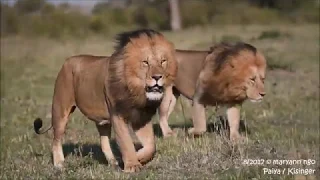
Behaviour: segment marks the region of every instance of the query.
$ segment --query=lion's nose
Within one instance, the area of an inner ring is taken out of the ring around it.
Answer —
[[[259,93],[263,98],[266,94],[266,92],[261,92]]]
[[[162,78],[162,75],[158,74],[154,75],[151,77],[157,81]]]

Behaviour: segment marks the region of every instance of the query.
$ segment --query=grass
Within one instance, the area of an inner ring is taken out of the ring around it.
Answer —
[[[57,41],[44,38],[31,39],[24,37],[15,37],[1,38],[1,166],[0,179],[316,179],[320,172],[319,155],[319,27],[315,25],[291,26],[219,26],[189,29],[178,33],[164,32],[165,36],[174,42],[177,48],[184,49],[208,49],[214,41],[230,39],[225,37],[236,37],[254,45],[266,55],[270,68],[267,74],[266,85],[267,95],[262,103],[254,104],[247,102],[243,105],[242,118],[247,129],[241,133],[246,136],[247,141],[237,146],[232,146],[225,136],[218,133],[215,128],[200,138],[193,139],[185,135],[184,127],[191,126],[190,103],[182,98],[177,104],[169,122],[177,133],[177,137],[164,139],[157,133],[157,155],[140,173],[128,174],[116,171],[107,165],[100,148],[98,134],[94,124],[83,116],[78,110],[72,115],[68,125],[64,141],[64,152],[66,156],[66,169],[61,172],[54,169],[51,160],[51,146],[52,132],[40,136],[35,134],[33,130],[33,120],[39,116],[44,117],[49,116],[55,78],[66,57],[77,54],[84,53],[100,55],[108,55],[112,53],[113,39],[104,37],[90,37],[83,40],[72,39]],[[309,159],[316,160],[316,164],[302,166],[284,165],[242,165],[245,159],[286,159]],[[317,173],[309,176],[279,174],[275,175],[265,174],[262,168],[291,168],[296,167],[315,169]],[[261,34],[275,30],[281,34],[291,34],[285,38],[258,38]],[[219,124],[215,115],[208,119],[208,125]],[[158,117],[154,117],[155,131],[159,132]],[[213,108],[208,108],[208,117],[215,112]],[[223,109],[216,112],[221,115],[225,115]],[[114,141],[112,146],[116,148]],[[50,123],[48,118],[46,124]]]

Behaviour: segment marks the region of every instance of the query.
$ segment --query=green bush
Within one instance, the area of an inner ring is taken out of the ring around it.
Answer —
[[[277,58],[276,58],[266,55],[267,63],[267,65],[268,69],[273,70],[274,70],[278,69],[287,71],[292,72],[294,71],[292,62],[287,61],[283,61]]]
[[[318,3],[315,1],[306,1],[294,11],[291,12],[287,14],[287,16],[289,19],[291,21],[295,23],[311,22],[312,23],[319,23],[319,18],[320,14],[319,13],[320,3]]]
[[[103,18],[102,16],[95,15],[91,17],[91,19],[89,27],[90,30],[96,33],[103,33],[108,31],[108,26],[106,22]]]
[[[119,9],[115,8],[117,9],[112,9],[110,12],[110,14],[111,22],[118,25],[128,25],[130,21],[129,18],[129,14],[125,11],[121,9]]]
[[[47,4],[45,0],[17,0],[14,6],[17,10],[19,14],[25,14],[37,12],[41,10],[44,6],[46,4]]]
[[[1,36],[6,35],[15,34],[19,33],[20,26],[19,16],[15,10],[15,9],[12,8],[6,5],[2,4],[1,5]]]
[[[154,6],[148,5],[150,6],[136,8],[132,10],[134,19],[133,20],[134,22],[132,23],[136,24],[141,27],[146,27],[160,30],[161,29],[167,29],[168,24],[170,24],[169,21],[169,17],[165,14],[162,11],[160,7],[160,9]]]
[[[67,35],[78,37],[82,36],[86,36],[88,32],[89,22],[89,17],[75,11],[71,11],[67,13],[60,10],[57,10],[52,13],[47,13],[40,16],[29,16],[23,17],[26,19],[22,27],[23,33],[28,35],[43,36],[48,36],[56,38]]]
[[[239,36],[235,35],[224,35],[223,37],[222,35],[220,42],[224,42],[231,43],[241,41],[241,38]]]
[[[284,37],[284,38],[289,37],[290,37],[290,34],[281,32],[277,30],[268,30],[270,31],[265,31],[261,32],[261,33],[258,38],[259,40],[268,39],[278,39]]]
[[[209,23],[209,10],[208,5],[206,2],[202,1],[196,1],[188,0],[190,1],[185,1],[182,3],[180,3],[181,7],[181,15],[184,27],[188,27],[198,25],[204,25]]]
[[[146,7],[144,10],[144,14],[146,18],[148,26],[148,27],[156,29],[161,29],[161,27],[164,27],[167,22],[168,24],[168,19],[159,11],[158,11],[156,7]]]
[[[97,3],[93,8],[91,12],[94,14],[100,14],[104,12],[105,12],[110,9],[110,7],[108,3],[104,2],[99,2],[101,3]]]
[[[232,6],[225,4],[219,5],[221,6],[216,9],[218,9],[214,16],[212,18],[212,23],[215,24],[269,24],[278,22],[281,18],[276,10],[263,8],[259,8],[257,7],[251,6],[247,3],[243,2],[238,2],[236,1]]]

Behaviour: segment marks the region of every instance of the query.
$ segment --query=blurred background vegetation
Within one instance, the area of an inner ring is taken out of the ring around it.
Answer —
[[[68,4],[68,1],[58,1],[61,3],[54,3],[44,0],[17,0],[10,3],[1,0],[1,36],[19,35],[28,36],[45,36],[53,38],[60,38],[68,36],[79,37],[85,37],[92,34],[109,35],[124,30],[132,29],[140,27],[146,27],[158,30],[178,30],[198,26],[229,24],[238,24],[242,25],[255,24],[296,23],[296,24],[315,23],[319,23],[319,0],[227,0],[223,1],[219,0],[117,0],[96,1],[98,2],[90,8],[85,10],[80,8],[73,3]]]

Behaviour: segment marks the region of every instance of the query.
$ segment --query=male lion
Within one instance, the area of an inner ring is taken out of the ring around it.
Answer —
[[[111,133],[111,125],[113,126],[117,142],[121,151],[125,172],[135,172],[140,170],[142,163],[146,163],[152,159],[155,152],[155,143],[151,119],[159,106],[162,98],[166,89],[170,87],[174,80],[177,70],[177,66],[174,51],[174,45],[165,39],[163,35],[158,32],[151,30],[138,30],[120,34],[116,37],[118,42],[114,53],[109,57],[86,55],[79,55],[68,58],[63,65],[56,80],[53,98],[52,111],[52,125],[54,132],[54,136],[52,145],[53,161],[55,167],[62,167],[64,158],[61,142],[68,120],[69,115],[78,107],[83,114],[89,119],[95,122],[99,132],[102,150],[108,161],[115,166],[116,161],[110,147],[109,140]],[[143,148],[136,152],[127,125],[131,125],[141,143]],[[42,125],[41,119],[37,119],[34,123],[35,131],[39,134]]]
[[[180,94],[184,95],[187,98],[193,100],[192,114],[194,127],[188,130],[189,134],[194,135],[200,135],[206,131],[206,127],[205,106],[227,105],[227,116],[230,128],[230,140],[237,140],[241,137],[238,131],[240,120],[240,105],[247,99],[256,102],[261,101],[266,93],[264,89],[264,83],[266,67],[266,61],[262,54],[254,47],[248,44],[239,42],[234,44],[221,43],[211,48],[210,51],[176,51],[176,56],[178,63],[178,71],[173,88],[168,88],[164,98],[159,108],[160,122],[160,126],[164,136],[169,136],[173,133],[168,124],[168,118]]]

